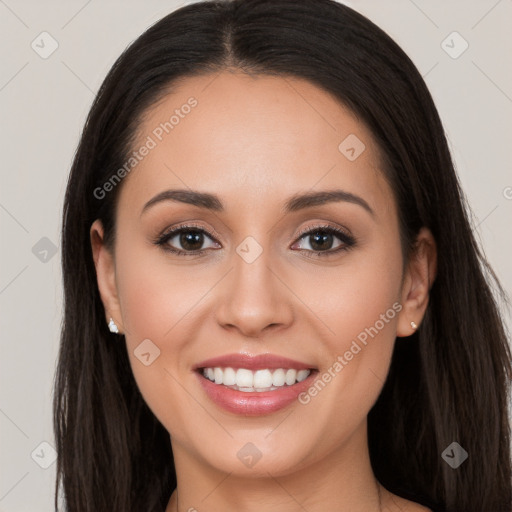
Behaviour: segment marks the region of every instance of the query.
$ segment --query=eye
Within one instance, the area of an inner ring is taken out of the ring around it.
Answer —
[[[180,256],[201,256],[209,250],[202,247],[206,239],[214,240],[213,245],[209,248],[221,248],[220,244],[215,240],[215,236],[205,228],[191,224],[175,227],[161,235],[154,241],[155,244],[162,247],[165,251],[173,253]],[[328,225],[322,225],[308,228],[299,234],[299,241],[305,239],[306,243],[311,248],[298,247],[299,251],[307,253],[309,257],[321,257],[335,254],[341,251],[349,249],[355,245],[356,241],[354,237],[340,228]],[[333,248],[336,237],[341,242]],[[181,248],[177,247],[170,243],[173,239],[177,239],[172,243],[181,245]]]
[[[330,225],[323,225],[310,228],[300,234],[300,240],[305,239],[306,243],[310,248],[299,247],[299,250],[308,252],[310,257],[322,257],[334,254],[351,248],[355,245],[356,241],[354,237],[341,229]],[[333,249],[333,245],[336,238],[341,242]]]
[[[208,251],[205,249],[201,249],[205,241],[205,234],[207,239],[208,238],[214,239],[214,235],[204,228],[190,224],[176,227],[168,231],[156,239],[154,243],[160,246],[165,250],[180,255],[184,255],[188,256],[193,255],[200,255]],[[172,239],[176,239],[175,243],[181,245],[181,249],[172,246],[170,243]],[[215,242],[214,247],[218,248],[221,245]]]

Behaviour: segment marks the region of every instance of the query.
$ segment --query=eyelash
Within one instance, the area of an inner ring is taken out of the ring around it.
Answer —
[[[313,258],[329,256],[343,251],[347,251],[356,245],[356,239],[341,229],[330,225],[317,225],[305,229],[298,234],[297,241],[305,237],[305,235],[310,235],[320,231],[329,234],[336,235],[340,240],[344,244],[333,250],[321,251],[317,251],[305,249],[301,249],[298,251],[308,253],[308,257],[313,257]],[[152,243],[162,247],[163,250],[170,252],[179,256],[201,256],[209,250],[204,249],[193,251],[184,251],[180,249],[172,248],[166,244],[171,239],[184,232],[196,232],[206,234],[211,238],[215,240],[215,235],[205,228],[194,224],[189,224],[176,227],[157,237]],[[316,256],[310,256],[311,252]]]

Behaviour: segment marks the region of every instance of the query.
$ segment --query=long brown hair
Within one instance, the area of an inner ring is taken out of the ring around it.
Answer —
[[[405,342],[397,340],[387,381],[368,418],[370,455],[376,478],[393,493],[450,512],[509,512],[512,508],[510,437],[507,404],[512,371],[510,351],[497,299],[507,299],[474,238],[465,201],[456,175],[440,118],[424,81],[412,62],[393,40],[366,18],[345,6],[330,0],[238,0],[200,2],[181,8],[153,25],[124,51],[106,77],[91,108],[70,173],[64,204],[62,231],[62,262],[64,286],[64,317],[54,391],[54,427],[58,454],[55,508],[61,484],[68,512],[163,511],[177,483],[169,434],[145,404],[131,371],[125,343],[107,330],[90,247],[89,229],[94,219],[101,218],[109,244],[115,241],[115,206],[121,185],[101,199],[93,192],[124,163],[143,112],[169,90],[174,80],[233,67],[252,73],[302,77],[334,95],[370,128],[385,158],[383,172],[391,184],[399,210],[401,241],[406,255],[422,225],[430,228],[438,247],[438,271],[425,317],[418,331]],[[455,470],[444,461],[440,453],[455,440],[470,454],[467,460]]]

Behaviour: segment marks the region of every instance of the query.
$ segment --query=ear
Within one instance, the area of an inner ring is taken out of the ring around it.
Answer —
[[[104,231],[102,222],[97,218],[90,227],[90,239],[100,295],[105,309],[106,321],[108,323],[112,317],[119,330],[119,334],[123,333],[122,319],[117,287],[116,282],[115,263],[114,256],[104,243]]]
[[[432,234],[428,228],[424,227],[419,232],[417,236],[414,249],[409,259],[405,273],[401,293],[401,303],[403,307],[398,316],[397,331],[397,336],[402,337],[409,336],[417,330],[410,324],[413,322],[419,326],[424,316],[429,300],[429,293],[437,273],[437,252],[435,240]]]

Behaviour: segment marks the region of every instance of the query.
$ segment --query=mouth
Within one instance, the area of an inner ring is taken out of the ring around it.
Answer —
[[[317,368],[301,362],[281,357],[264,354],[260,356],[252,357],[238,354],[234,354],[205,361],[196,365],[193,369],[205,394],[211,401],[224,410],[235,414],[247,416],[254,416],[272,413],[289,406],[298,401],[299,395],[312,385],[319,372]]]
[[[307,379],[311,374],[318,370],[311,368],[298,370],[293,368],[283,368],[271,369],[269,368],[259,369],[255,371],[245,368],[217,367],[198,368],[196,371],[204,378],[219,386],[223,386],[233,390],[247,393],[252,392],[260,393],[279,390],[285,387],[290,387]]]
[[[226,411],[247,416],[254,416],[271,413],[289,406],[298,401],[299,395],[312,385],[318,373],[318,369],[309,363],[304,362],[273,354],[261,354],[254,356],[242,353],[232,353],[206,360],[199,363],[192,368],[199,379],[199,383],[208,398],[215,404]]]

